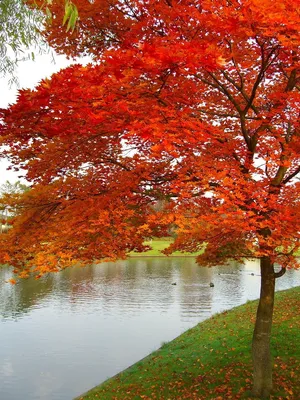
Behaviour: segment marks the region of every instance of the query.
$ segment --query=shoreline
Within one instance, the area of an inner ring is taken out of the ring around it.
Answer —
[[[252,374],[251,356],[250,352],[253,327],[258,300],[254,300],[220,314],[216,314],[186,331],[170,342],[162,345],[159,349],[83,394],[73,400],[92,400],[96,399],[115,400],[134,400],[138,399],[155,400],[172,400],[189,399],[206,400],[210,399],[219,400],[226,398],[235,399],[245,399],[250,397]],[[300,286],[286,290],[276,292],[272,341],[272,350],[274,361],[274,394],[270,399],[288,398],[292,400],[300,397]],[[284,388],[281,381],[285,383]]]

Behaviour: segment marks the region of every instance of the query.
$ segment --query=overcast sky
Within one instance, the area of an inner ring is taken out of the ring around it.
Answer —
[[[56,56],[54,63],[53,58],[50,54],[46,54],[42,55],[37,55],[35,61],[25,61],[20,63],[16,75],[18,76],[20,88],[34,88],[38,82],[42,79],[50,76],[61,69],[66,67],[71,64],[71,60],[67,60],[65,56]],[[0,78],[0,108],[6,108],[10,104],[15,103],[18,90],[15,84],[9,88],[8,80],[10,79]],[[0,160],[0,185],[2,184],[7,180],[14,183],[18,178],[19,173],[7,170],[8,164],[7,160]]]

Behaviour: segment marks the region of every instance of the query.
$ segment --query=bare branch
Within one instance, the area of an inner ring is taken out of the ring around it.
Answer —
[[[282,277],[285,273],[286,272],[286,268],[284,267],[282,267],[280,271],[274,273],[275,280],[276,279]]]

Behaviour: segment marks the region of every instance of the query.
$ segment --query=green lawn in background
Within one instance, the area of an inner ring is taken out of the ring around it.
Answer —
[[[146,241],[143,243],[152,247],[152,249],[141,253],[133,252],[129,253],[130,257],[146,257],[150,256],[155,257],[159,256],[162,257],[167,257],[161,251],[165,249],[173,242],[173,238],[169,237],[165,238],[156,238],[152,240]],[[171,256],[187,256],[194,257],[203,252],[198,252],[194,253],[182,252],[177,251],[173,253],[172,252]]]

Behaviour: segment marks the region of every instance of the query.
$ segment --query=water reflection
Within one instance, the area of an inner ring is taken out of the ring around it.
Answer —
[[[213,313],[235,306],[258,296],[260,279],[257,261],[248,262],[244,265],[233,263],[226,267],[204,268],[197,266],[192,258],[136,258],[123,261],[84,268],[73,268],[58,274],[48,276],[38,281],[30,280],[19,282],[15,287],[4,283],[11,275],[7,268],[0,269],[0,398],[4,400],[68,400],[128,366],[160,346],[161,342],[170,340]],[[300,271],[289,271],[278,283],[278,289],[300,285]],[[214,282],[214,288],[210,287],[209,282]]]

